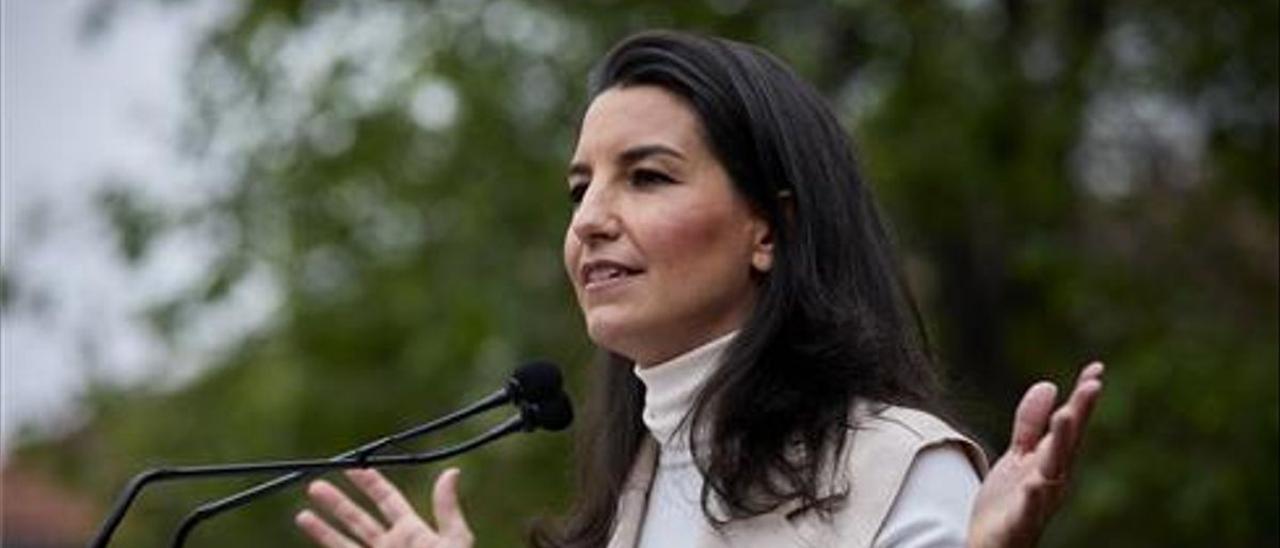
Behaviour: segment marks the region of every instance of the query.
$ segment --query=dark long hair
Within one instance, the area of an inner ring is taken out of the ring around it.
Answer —
[[[886,229],[868,188],[859,176],[851,141],[822,97],[779,60],[759,48],[723,39],[666,31],[636,34],[614,47],[594,70],[589,86],[592,98],[613,87],[655,85],[685,100],[698,115],[711,150],[726,169],[737,190],[773,227],[774,255],[773,270],[758,279],[758,304],[727,350],[723,362],[706,383],[689,417],[693,430],[710,432],[707,442],[691,446],[705,480],[701,503],[712,524],[762,514],[795,499],[808,509],[827,513],[833,500],[821,493],[827,461],[842,452],[852,404],[857,398],[939,412],[938,391],[917,309],[902,279]],[[646,430],[641,419],[645,391],[624,358],[609,354],[596,372],[578,445],[578,499],[559,530],[537,529],[530,538],[536,546],[592,547],[605,545],[614,522],[617,501]]]

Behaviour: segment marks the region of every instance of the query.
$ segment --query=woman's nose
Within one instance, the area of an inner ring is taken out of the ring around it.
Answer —
[[[584,194],[574,213],[571,225],[571,229],[577,239],[586,244],[615,239],[619,233],[620,223],[615,210],[615,197],[600,185],[590,185]]]

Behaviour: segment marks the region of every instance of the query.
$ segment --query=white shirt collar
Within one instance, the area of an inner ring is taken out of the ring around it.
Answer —
[[[721,362],[724,352],[738,332],[734,331],[665,362],[645,367],[635,366],[634,373],[646,387],[643,421],[655,439],[665,446],[676,438],[677,431],[687,430],[684,420],[706,380]]]

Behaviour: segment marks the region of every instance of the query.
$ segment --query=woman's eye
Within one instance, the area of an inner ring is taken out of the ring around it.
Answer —
[[[569,191],[569,200],[575,206],[581,203],[587,190],[587,183],[583,182],[571,184]]]
[[[643,186],[658,183],[668,183],[674,180],[662,172],[648,169],[637,169],[632,172],[632,183],[638,186]]]

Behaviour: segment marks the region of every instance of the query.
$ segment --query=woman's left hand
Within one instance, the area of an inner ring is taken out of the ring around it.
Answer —
[[[346,474],[353,484],[373,502],[386,522],[374,517],[334,485],[324,480],[315,481],[308,487],[308,494],[315,505],[337,520],[345,531],[337,529],[311,510],[304,510],[295,517],[296,524],[316,543],[327,548],[357,548],[365,546],[376,548],[471,548],[475,540],[461,510],[457,493],[459,470],[452,468],[440,474],[433,491],[433,505],[437,526],[433,528],[418,514],[399,489],[374,469],[347,470]]]
[[[1082,369],[1072,394],[1055,412],[1056,386],[1047,382],[1037,383],[1028,390],[1017,408],[1009,450],[992,466],[977,495],[969,529],[968,548],[1027,548],[1035,545],[1053,513],[1057,510],[1064,497],[1069,481],[1069,472],[1090,414],[1102,388],[1103,364],[1095,362]]]

